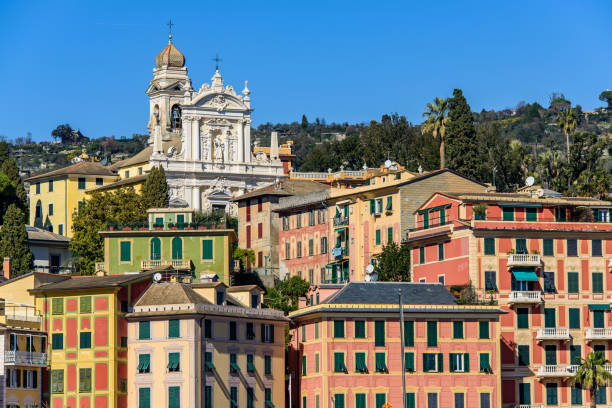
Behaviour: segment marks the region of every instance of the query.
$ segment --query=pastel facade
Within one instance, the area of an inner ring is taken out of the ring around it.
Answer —
[[[144,272],[169,268],[199,281],[203,275],[215,274],[224,282],[229,283],[231,260],[231,248],[236,236],[234,230],[225,228],[225,225],[196,226],[192,223],[194,210],[190,209],[173,208],[169,209],[148,209],[148,226],[137,229],[99,231],[104,240],[105,250],[104,262],[97,264],[98,271],[112,275],[133,272]]]
[[[63,168],[31,177],[25,180],[29,185],[30,217],[30,225],[48,230],[57,234],[72,237],[72,215],[77,211],[79,206],[86,198],[86,190],[91,187],[108,183],[119,178],[110,169],[96,162],[83,161]]]
[[[500,335],[503,406],[578,406],[589,403],[589,393],[570,386],[568,380],[575,370],[577,357],[585,357],[590,351],[603,351],[607,358],[611,358],[610,302],[609,297],[612,281],[609,271],[608,259],[612,254],[612,225],[610,221],[610,203],[588,198],[562,197],[552,192],[534,190],[522,193],[438,193],[429,198],[416,213],[416,230],[410,233],[408,241],[412,248],[412,276],[415,281],[438,282],[459,288],[471,284],[481,299],[497,301],[507,314],[501,317]],[[606,389],[600,394],[598,406],[612,406],[610,390]]]
[[[170,408],[191,407],[246,407],[257,406],[269,408],[285,406],[285,370],[284,329],[288,321],[281,312],[261,308],[261,294],[251,288],[234,288],[233,295],[248,300],[246,304],[235,303],[231,305],[223,284],[195,284],[191,286],[179,283],[153,283],[139,300],[129,316],[128,331],[128,407],[143,408],[166,406]]]
[[[438,284],[393,283],[360,283],[352,282],[318,304],[303,308],[290,314],[294,326],[290,348],[293,358],[289,366],[296,378],[292,392],[294,406],[308,408],[383,407],[386,402],[397,408],[403,405],[402,374],[406,382],[406,406],[434,408],[443,407],[501,407],[499,320],[500,310],[494,306],[469,305],[459,306],[449,292]],[[398,288],[401,289],[404,313],[404,355],[402,351]]]

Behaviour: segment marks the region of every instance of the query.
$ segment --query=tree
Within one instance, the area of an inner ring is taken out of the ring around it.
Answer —
[[[73,130],[69,124],[61,124],[56,127],[51,133],[52,138],[55,140],[59,139],[59,141],[63,142],[72,140],[72,134]]]
[[[2,223],[4,215],[8,209],[11,204],[15,204],[16,198],[16,191],[14,186],[9,178],[4,173],[0,172],[0,223]]]
[[[147,177],[141,192],[143,204],[145,209],[156,208],[166,208],[169,204],[168,185],[163,167],[159,166],[160,167],[153,167]]]
[[[580,359],[578,367],[574,376],[570,381],[572,385],[579,385],[581,388],[589,390],[590,398],[590,407],[595,408],[597,401],[597,395],[600,387],[604,387],[612,382],[612,375],[607,370],[605,366],[611,364],[611,362],[605,358],[604,354],[600,352],[590,352],[585,359]],[[574,364],[578,362],[570,362]]]
[[[9,156],[9,151],[8,144],[5,140],[0,140],[0,167],[3,165],[6,160],[8,160]]]
[[[570,107],[568,109],[561,110],[557,118],[557,123],[564,133],[566,140],[566,152],[569,161],[570,151],[570,135],[572,134],[578,123],[578,117],[575,110]]]
[[[27,194],[25,190],[24,183],[19,175],[19,171],[14,158],[10,157],[1,165],[0,171],[8,177],[15,188],[16,202],[20,208],[25,214],[27,220],[28,218],[28,213]]]
[[[95,262],[101,262],[104,258],[103,250],[104,244],[102,239],[98,232],[105,229],[110,222],[129,225],[146,221],[146,210],[143,206],[139,195],[130,187],[107,193],[96,192],[92,193],[91,198],[85,201],[78,211],[73,214],[73,237],[70,243],[70,249],[76,259],[76,263],[82,275],[89,275],[94,274]]]
[[[245,249],[236,247],[233,252],[233,259],[239,261],[240,265],[240,272],[245,272],[247,263],[250,263],[252,266],[255,262],[255,252],[251,249]]]
[[[453,90],[453,97],[449,99],[449,107],[448,122],[445,133],[446,151],[448,154],[448,160],[447,167],[457,171],[465,175],[482,181],[487,179],[490,173],[489,162],[486,150],[486,144],[476,132],[474,124],[474,117],[468,104],[460,89]]]
[[[10,276],[11,278],[31,272],[33,265],[33,256],[29,246],[28,237],[25,224],[25,214],[15,204],[11,204],[6,211],[0,233],[0,260],[8,256],[11,260],[11,267]]]
[[[309,124],[307,118],[305,114],[303,114],[302,117],[301,122],[301,126],[303,129],[307,129]]]
[[[305,296],[310,287],[310,283],[306,281],[298,276],[294,276],[278,283],[277,287],[269,290],[266,296],[266,304],[271,308],[278,310],[282,310],[286,315],[298,309],[298,304],[299,298]]]
[[[482,139],[486,140],[490,158],[490,167],[492,171],[492,181],[498,191],[505,192],[513,191],[524,184],[528,167],[532,160],[532,156],[528,153],[528,149],[517,140],[511,140],[503,136],[499,122],[488,122],[479,126],[478,131]]]
[[[608,89],[604,90],[599,96],[599,100],[604,101],[608,104],[607,109],[612,109],[612,90]]]
[[[373,270],[377,273],[379,281],[410,282],[410,248],[406,245],[399,245],[392,241],[383,247],[383,251],[378,255],[376,264]]]
[[[440,167],[442,170],[445,166],[445,151],[444,136],[448,119],[447,115],[448,109],[448,99],[443,99],[436,97],[433,102],[429,102],[426,106],[426,109],[422,116],[427,118],[423,124],[421,129],[423,133],[431,132],[434,138],[440,138]]]

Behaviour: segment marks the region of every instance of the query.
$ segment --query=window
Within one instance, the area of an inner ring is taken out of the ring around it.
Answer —
[[[49,216],[53,216],[54,214],[53,208],[54,209],[53,203],[50,203],[48,206],[48,214]]]
[[[302,220],[302,214],[299,214],[299,213],[295,215],[296,219],[296,227],[297,229],[301,228]]]
[[[262,223],[258,223],[257,227],[258,231],[258,239],[261,239],[263,236],[263,225]]]
[[[454,408],[465,408],[464,402],[465,398],[464,397],[464,393],[455,393],[454,396]]]
[[[309,214],[309,226],[314,226],[315,224],[315,215],[314,210],[310,210],[308,216]]]
[[[365,321],[361,320],[357,320],[354,322],[355,326],[355,338],[366,338]]]
[[[63,314],[63,298],[53,298],[52,303],[52,314],[55,315],[59,315]]]
[[[87,349],[91,348],[91,332],[81,332],[80,335],[80,348],[83,349]]]
[[[519,238],[515,240],[515,245],[516,253],[519,254],[526,254],[528,253],[526,239],[522,238]]]
[[[91,390],[91,379],[92,369],[90,368],[80,368],[79,371],[79,392],[90,392]]]
[[[381,198],[377,199],[376,200],[376,213],[378,214],[382,212],[383,203],[383,199]]]
[[[157,237],[153,237],[150,241],[150,259],[153,260],[160,260],[161,258],[161,242],[160,238]]]
[[[427,321],[427,346],[430,347],[437,347],[437,322],[435,321]]]
[[[274,341],[274,326],[271,324],[262,324],[261,327],[262,332],[261,335],[262,338],[262,342],[267,343],[273,343]]]
[[[580,308],[569,308],[569,328],[572,329],[579,329],[581,328],[580,321]]]
[[[578,386],[573,386],[571,389],[571,404],[574,405],[582,405],[582,389]]]
[[[376,321],[375,322],[375,347],[384,347],[385,345],[385,321],[382,321],[378,320]]]
[[[78,189],[82,190],[86,188],[86,178],[82,177],[79,177],[78,180]]]
[[[595,239],[591,241],[591,248],[592,256],[602,256],[602,243],[601,239]]]
[[[345,408],[344,398],[344,394],[335,394],[334,397],[334,408]]]
[[[502,207],[503,217],[503,221],[514,221],[514,208],[510,207]]]
[[[556,326],[556,310],[553,308],[544,308],[544,327],[547,328],[555,328]]]
[[[257,201],[257,210],[258,212],[262,212],[263,210],[263,203],[262,198],[258,198]]]
[[[367,368],[366,359],[366,354],[363,352],[359,352],[355,353],[355,371],[361,373],[366,373],[368,372]]]
[[[480,408],[490,408],[490,393],[480,393]]]
[[[419,250],[419,262],[420,264],[424,264],[425,262],[425,247],[420,247]]]
[[[519,383],[519,404],[524,405],[530,405],[531,401],[530,394],[530,384],[528,383]]]
[[[356,394],[355,395],[355,404],[356,408],[366,408],[366,394],[360,393]]]
[[[569,363],[573,365],[574,364],[578,365],[581,361],[581,346],[579,345],[571,345],[570,348],[570,359]]]
[[[440,261],[444,260],[444,243],[439,243],[438,246],[438,260]]]
[[[129,241],[121,241],[120,244],[120,261],[123,262],[131,262],[131,242]]]
[[[566,222],[567,214],[566,208],[555,208],[555,221],[558,222]]]
[[[555,285],[554,272],[543,272],[544,282],[544,292],[547,293],[555,293],[556,291]]]
[[[52,349],[55,350],[62,350],[63,348],[63,334],[61,333],[53,333],[52,336]]]
[[[315,353],[315,373],[319,373],[319,367],[320,369],[319,362],[319,354],[317,353]]]
[[[595,293],[603,293],[603,274],[600,272],[594,272],[592,275],[592,292]]]
[[[414,321],[404,321],[404,342],[405,346],[409,347],[413,347],[414,345]]]
[[[487,255],[495,255],[495,238],[484,238],[484,254]]]
[[[234,321],[230,321],[229,324],[229,339],[232,340],[237,340],[237,323]]]
[[[265,356],[264,357],[264,371],[265,375],[271,375],[272,373],[272,371],[271,356],[267,355]]]
[[[567,256],[571,256],[574,257],[578,256],[577,249],[577,240],[575,239],[568,239],[566,240],[567,244]]]
[[[558,403],[557,383],[546,382],[546,403],[549,405],[557,405]]]
[[[207,239],[206,239],[202,241],[202,259],[205,260],[213,260],[213,240]]]
[[[205,319],[204,322],[204,332],[205,338],[209,339],[212,338],[213,334],[212,332],[213,328],[212,325],[212,321],[209,319]]]
[[[462,339],[463,337],[463,321],[453,321],[453,338],[456,339]]]
[[[389,227],[387,230],[387,243],[389,243],[393,242],[393,227]]]
[[[479,356],[480,367],[480,371],[489,373],[492,372],[492,371],[489,360],[489,354],[487,353],[481,353]]]
[[[408,372],[414,372],[415,370],[414,352],[406,352],[404,355],[404,363],[405,371]]]
[[[386,401],[386,394],[382,393],[378,393],[376,394],[375,395],[375,408],[382,408]]]
[[[246,227],[246,242],[245,246],[248,248],[251,248],[251,227],[252,226],[248,225]]]
[[[449,368],[450,372],[464,372],[465,360],[470,356],[466,353],[450,353],[449,356]]]
[[[546,256],[554,256],[553,243],[553,239],[543,239],[543,255]]]
[[[151,406],[151,402],[150,397],[151,393],[149,387],[140,387],[139,390],[138,404],[138,408],[150,408]]]
[[[179,129],[182,127],[181,114],[181,110],[180,106],[176,105],[173,105],[171,111],[171,128],[174,129]]]
[[[490,331],[489,326],[489,321],[479,321],[479,338],[482,339],[488,339],[490,338],[489,331]]]
[[[334,320],[334,338],[344,338],[344,321],[342,320]]]
[[[180,408],[180,402],[181,398],[180,393],[180,386],[171,386],[169,387],[168,388],[168,407],[171,408]]]
[[[381,243],[381,233],[380,229],[377,229],[375,233],[376,241],[376,245],[380,245]]]
[[[238,366],[237,359],[237,354],[233,353],[231,353],[230,356],[230,365],[229,369],[230,373],[237,373],[240,371],[240,367]]]
[[[96,178],[95,181],[96,186],[102,186],[103,184],[103,178]],[[139,169],[140,174],[142,174],[142,168]]]
[[[139,339],[141,340],[146,339],[150,339],[150,321],[140,321],[139,324]]]
[[[436,393],[428,393],[427,396],[427,408],[438,408],[438,394]]]
[[[579,273],[575,272],[568,272],[568,293],[579,293]]]
[[[429,214],[428,212],[424,212],[423,215],[423,228],[425,229],[429,228]]]
[[[321,254],[326,254],[327,252],[327,248],[328,246],[327,241],[327,237],[321,237]]]
[[[315,322],[315,339],[318,339],[319,337],[319,322]],[[318,292],[317,294],[317,300],[318,298]],[[317,303],[318,305],[318,300]]]
[[[529,345],[518,345],[518,365],[521,366],[529,366],[530,362],[530,358]]]
[[[374,354],[376,355],[375,356],[376,372],[384,373],[388,373],[388,370],[386,364],[386,356],[384,352],[378,352]]]
[[[58,233],[59,235],[63,235],[63,224],[59,224],[58,227]]]
[[[301,241],[297,241],[297,252],[296,257],[298,258],[302,257],[302,243]]]
[[[129,178],[130,176],[130,171],[128,170],[126,171],[125,172],[125,178]]]
[[[64,391],[64,370],[51,370],[51,393],[63,393]]]
[[[485,290],[488,291],[497,291],[496,275],[496,271],[485,271]]]
[[[335,352],[334,355],[334,372],[347,372],[347,370],[344,361],[344,353],[340,352]]]
[[[168,337],[171,338],[176,338],[180,337],[180,320],[176,319],[170,319],[168,322]]]
[[[36,188],[36,194],[40,194],[40,182],[36,182],[35,186]]]
[[[285,245],[285,259],[289,260],[290,258],[290,242],[286,242]]]
[[[308,245],[309,256],[313,256],[314,254],[314,240],[309,238]]]
[[[307,374],[307,370],[306,363],[307,365],[307,360],[305,355],[303,355],[302,358],[302,376],[306,376]]]
[[[139,363],[137,367],[137,371],[141,374],[145,373],[149,373],[151,372],[150,365],[150,354],[139,354]]]
[[[251,340],[255,339],[254,323],[252,322],[247,322],[246,325],[246,331],[245,336],[247,340]],[[257,299],[258,301],[258,296]]]
[[[526,221],[537,221],[537,208],[527,208],[525,209],[526,215]]]

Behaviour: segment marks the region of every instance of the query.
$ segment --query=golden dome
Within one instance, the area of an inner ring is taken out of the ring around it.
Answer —
[[[156,57],[155,61],[157,68],[167,67],[170,68],[182,68],[185,64],[185,58],[183,54],[175,47],[170,39],[168,44]]]

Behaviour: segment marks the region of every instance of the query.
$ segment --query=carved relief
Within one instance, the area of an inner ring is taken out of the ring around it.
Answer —
[[[212,103],[213,107],[219,112],[222,112],[228,105],[228,103],[224,95],[218,95],[213,98]]]

